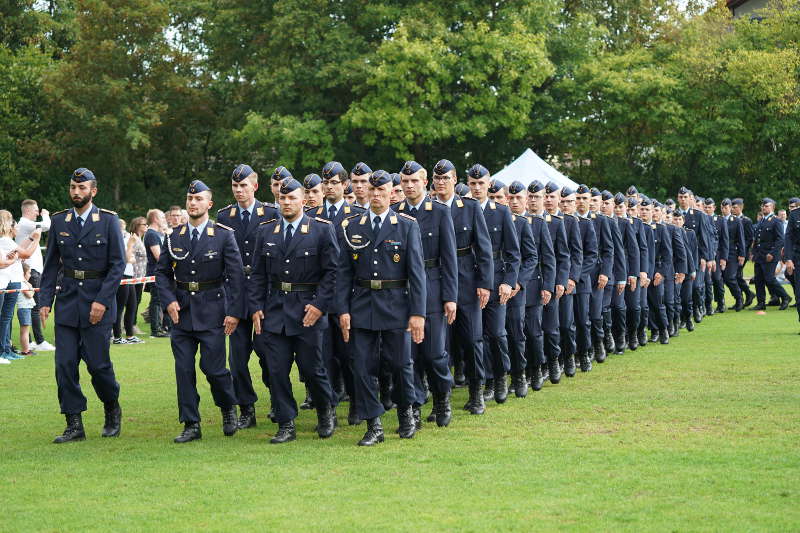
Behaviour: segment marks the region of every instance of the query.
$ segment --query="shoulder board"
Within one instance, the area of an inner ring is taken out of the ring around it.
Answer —
[[[416,220],[414,217],[409,215],[405,213],[398,212],[397,214],[400,216],[410,220]]]
[[[331,221],[318,217],[314,217],[314,220],[320,222],[327,224],[332,224]]]
[[[549,214],[545,214],[544,217],[545,221],[549,223],[552,219],[552,216]]]
[[[366,210],[366,209],[360,206],[355,205],[351,205],[350,208],[356,211],[362,212]]]
[[[533,220],[533,217],[531,216],[526,216],[527,220],[529,224],[532,224]]]
[[[590,217],[592,218],[590,219],[596,219],[597,217],[598,216],[594,213],[591,213]]]
[[[632,218],[627,219],[629,220],[630,224],[634,224],[634,219]]]
[[[117,212],[110,210],[102,208],[99,208],[100,211],[108,214],[117,215]]]
[[[227,209],[229,209],[236,206],[233,205],[235,204],[230,204],[226,206],[219,209],[218,208],[218,213],[220,213]]]
[[[263,225],[268,224],[277,220],[276,218],[261,222],[259,225]]]
[[[233,228],[230,227],[221,223],[218,222],[214,225],[216,226],[225,229],[229,231],[234,231]]]
[[[553,218],[561,220],[559,219],[563,218],[559,215],[549,215]]]
[[[512,213],[512,221],[516,221],[517,217],[518,216]]]
[[[357,213],[359,214],[350,215],[352,216],[345,217],[345,220],[347,220],[361,216],[361,213]]]
[[[59,215],[67,212],[70,209],[64,209],[62,210],[61,210],[51,214],[51,216]]]
[[[460,198],[463,200],[468,200],[476,202],[478,201],[476,199],[471,197],[461,196]]]

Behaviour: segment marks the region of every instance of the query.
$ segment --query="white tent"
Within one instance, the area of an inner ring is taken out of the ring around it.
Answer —
[[[568,186],[573,188],[577,188],[578,184],[562,174],[543,160],[534,152],[529,147],[515,160],[503,169],[493,174],[492,177],[500,180],[506,185],[511,184],[514,180],[519,181],[526,186],[536,178],[544,184],[552,180],[562,186]]]

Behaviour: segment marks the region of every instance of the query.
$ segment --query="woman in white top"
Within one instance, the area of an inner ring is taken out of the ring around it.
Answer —
[[[113,344],[136,344],[145,342],[134,335],[133,326],[136,312],[138,307],[136,297],[135,285],[120,285],[116,293],[117,309],[117,315],[113,327]],[[133,278],[135,273],[135,253],[134,248],[137,237],[125,231],[125,221],[121,219],[119,221],[126,253],[126,264],[122,280]],[[126,337],[122,337],[123,319]]]
[[[0,209],[0,254],[9,264],[0,270],[0,289],[11,290],[15,291],[20,289],[23,279],[23,273],[21,261],[28,258],[38,249],[41,230],[37,228],[23,244],[17,244],[14,239],[16,231],[16,223],[9,211]],[[8,293],[0,293],[0,359],[11,360],[24,358],[12,352],[11,333],[11,325],[18,296],[18,291]]]

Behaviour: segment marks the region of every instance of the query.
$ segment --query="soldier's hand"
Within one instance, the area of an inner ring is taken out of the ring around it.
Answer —
[[[741,256],[740,255],[737,259],[739,266],[743,266],[745,261],[745,257]]]
[[[706,267],[706,263],[705,259],[700,259],[700,271],[705,271]]]
[[[311,304],[307,304],[304,309],[305,311],[305,315],[303,321],[303,327],[311,327],[315,325],[315,324],[322,315],[322,312],[317,308]]]
[[[515,287],[512,291],[511,296],[512,299],[514,297],[520,292],[521,288],[521,287],[518,282],[517,284],[516,282]]]
[[[351,318],[349,313],[339,314],[339,323],[342,334],[343,339],[345,343],[349,342],[350,334],[350,318]]]
[[[448,325],[451,325],[454,321],[456,317],[457,313],[457,304],[454,302],[445,302],[444,307],[444,312]]]
[[[621,295],[624,291],[625,287],[625,285],[621,284],[619,284],[618,283],[616,293],[617,291],[617,295]]]
[[[727,260],[723,259],[722,258],[719,262],[719,266],[722,271],[726,270],[727,264]]]
[[[555,285],[555,299],[559,299],[563,296],[565,289],[566,288],[562,285]]]
[[[642,288],[646,286],[645,284],[648,278],[646,272],[640,272],[639,277],[639,284]]]
[[[675,276],[675,282],[679,284],[681,284],[684,282],[686,274],[684,273],[676,273]]]
[[[511,296],[512,288],[507,284],[502,284],[498,287],[498,291],[499,301],[500,305],[505,305]]]
[[[788,260],[785,262],[786,272],[788,275],[792,275],[794,272],[794,265],[792,260]]]
[[[417,344],[419,344],[423,341],[424,337],[424,330],[425,318],[421,316],[416,315],[412,315],[409,319],[407,331],[411,332],[412,341]]]
[[[646,288],[650,286],[651,280],[647,277],[645,277],[643,281],[640,284],[641,288],[645,289]]]
[[[573,293],[575,289],[576,285],[575,281],[571,280],[573,279],[568,279],[567,281],[567,285],[564,293],[568,295]]]
[[[251,318],[253,323],[254,331],[255,335],[260,335],[262,331],[261,326],[262,321],[264,317],[263,311],[260,310],[253,313]]]
[[[775,257],[771,254],[767,254],[766,257],[766,261],[768,262],[772,262],[774,258]]]
[[[94,325],[95,324],[99,323],[102,319],[107,308],[104,305],[97,302],[92,302],[89,318],[90,323]]]
[[[485,308],[489,300],[490,292],[488,289],[481,288],[477,288],[476,291],[479,303],[481,309]]]
[[[168,305],[166,309],[169,316],[173,323],[179,323],[179,312],[181,308],[177,301],[173,301]]]
[[[657,272],[656,272],[654,276],[653,283],[654,286],[658,287],[661,283],[663,280],[663,275]]]
[[[545,290],[541,290],[540,294],[541,298],[541,302],[543,306],[544,306],[548,305],[552,297],[552,293],[549,291]]]
[[[609,280],[610,279],[606,276],[601,274],[598,277],[597,289],[603,290],[606,286]]]
[[[716,271],[716,262],[714,261],[708,261],[708,272],[711,273]]]
[[[637,283],[637,279],[635,276],[631,276],[628,278],[628,282],[629,290],[632,292],[636,290]]]
[[[239,317],[226,316],[223,323],[225,336],[231,335],[238,325],[239,321]]]
[[[51,308],[45,306],[41,306],[39,310],[41,321],[43,326],[44,326],[49,315]]]

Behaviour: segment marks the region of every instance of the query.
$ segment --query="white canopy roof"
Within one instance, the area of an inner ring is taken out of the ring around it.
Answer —
[[[553,181],[562,186],[568,186],[572,188],[577,188],[578,184],[562,174],[543,160],[534,152],[529,147],[515,160],[503,169],[493,174],[492,177],[500,180],[506,185],[511,184],[514,180],[519,181],[527,187],[535,178],[545,184],[549,181]]]

